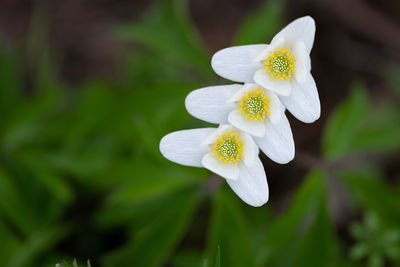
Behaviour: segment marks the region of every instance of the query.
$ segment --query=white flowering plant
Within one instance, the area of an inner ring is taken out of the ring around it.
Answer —
[[[216,73],[223,77],[237,82],[250,83],[254,82],[278,95],[284,105],[295,117],[304,122],[310,123],[318,119],[320,115],[320,103],[316,84],[311,74],[311,64],[310,53],[314,42],[315,32],[315,21],[309,16],[299,18],[292,22],[274,36],[270,44],[259,44],[239,46],[227,48],[217,52],[213,57],[211,63],[213,68]]]
[[[197,1],[162,0],[156,1],[87,1],[83,4],[57,1],[56,12],[48,13],[47,1],[36,1],[34,5],[21,5],[20,1],[10,1],[0,6],[3,13],[0,50],[0,266],[77,266],[71,259],[91,259],[92,266],[214,266],[245,267],[278,266],[398,266],[400,252],[399,231],[400,101],[396,27],[390,2],[375,10],[371,1],[245,1]],[[114,20],[102,20],[102,15],[119,16],[133,8],[141,15],[130,21],[127,15],[115,29]],[[95,29],[84,38],[54,38],[68,32],[80,37],[89,29]],[[19,22],[29,27],[29,36],[18,30]],[[59,27],[76,21],[80,27]],[[67,47],[68,54],[57,54]],[[11,35],[19,45],[14,47]],[[95,72],[99,76],[85,76]]]
[[[211,134],[209,129],[199,129],[173,133],[164,137],[160,144],[160,151],[168,159],[180,164],[207,168],[225,179],[238,196],[247,203],[253,206],[260,206],[268,201],[269,192],[265,173],[259,160],[254,164],[252,159],[257,157],[259,148],[270,158],[278,163],[285,164],[294,159],[295,149],[291,128],[285,114],[287,107],[296,117],[305,122],[315,121],[320,115],[320,105],[317,89],[311,73],[310,53],[315,36],[315,24],[313,19],[308,16],[296,20],[288,25],[274,37],[270,45],[253,45],[234,47],[221,50],[214,55],[211,62],[214,71],[224,77],[244,84],[213,86],[196,90],[188,95],[185,102],[188,112],[194,116],[203,120],[221,125],[215,134]],[[227,122],[231,125],[222,125]]]

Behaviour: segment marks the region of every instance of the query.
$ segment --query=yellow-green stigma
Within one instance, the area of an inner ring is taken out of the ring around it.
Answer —
[[[290,49],[279,48],[279,50],[271,51],[270,50],[270,54],[264,62],[265,66],[263,69],[264,71],[269,73],[271,80],[285,79],[288,80],[295,74],[295,63],[296,59],[290,54]]]
[[[218,135],[218,139],[213,144],[214,151],[211,152],[212,155],[216,156],[220,164],[233,163],[237,165],[241,158],[243,158],[243,148],[244,144],[242,140],[238,138],[239,133],[234,133],[230,131],[225,134]]]
[[[269,105],[270,99],[266,96],[264,96],[264,90],[259,90],[257,88],[249,92],[244,92],[244,96],[240,99],[238,112],[242,113],[245,118],[245,121],[249,121],[256,120],[264,121],[266,115],[270,115],[269,109]]]

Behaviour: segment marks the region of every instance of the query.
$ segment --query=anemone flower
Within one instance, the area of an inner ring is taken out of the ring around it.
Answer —
[[[208,122],[220,124],[228,122],[235,127],[253,136],[254,141],[257,145],[269,158],[278,163],[283,164],[287,163],[294,158],[295,151],[293,137],[290,125],[285,114],[285,109],[278,97],[272,92],[256,84],[234,84],[230,85],[211,86],[199,89],[193,91],[186,97],[185,104],[189,113],[195,117]]]
[[[235,193],[245,202],[253,206],[260,206],[268,202],[269,192],[264,168],[258,156],[259,150],[251,136],[230,125],[220,125],[220,128],[207,128],[184,130],[171,133],[163,137],[160,143],[160,150],[164,157],[176,163],[188,166],[203,167],[215,173],[224,178]]]
[[[309,16],[305,16],[297,19],[289,24],[285,28],[275,35],[270,44],[260,44],[239,46],[227,48],[219,51],[213,56],[211,64],[214,70],[218,75],[236,82],[251,83],[255,82],[265,88],[277,94],[284,105],[296,118],[309,124],[319,118],[320,114],[320,103],[317,88],[314,80],[310,72],[311,68],[310,52],[313,45],[315,33],[315,21]]]

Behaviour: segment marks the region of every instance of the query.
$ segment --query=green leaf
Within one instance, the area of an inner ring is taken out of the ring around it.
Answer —
[[[316,212],[316,218],[308,231],[300,241],[299,248],[296,254],[294,266],[302,267],[301,266],[307,267],[310,266],[337,266],[335,255],[337,248],[336,240],[332,224],[329,217],[327,209],[326,197],[323,193],[318,203],[319,206]]]
[[[7,153],[11,153],[26,144],[36,142],[42,138],[41,134],[43,131],[45,123],[48,122],[57,106],[60,95],[56,91],[51,92],[47,91],[38,93],[35,97],[19,102],[14,108],[12,112],[3,123],[0,133],[0,139],[2,150]]]
[[[68,234],[70,230],[68,226],[64,225],[59,225],[43,229],[34,233],[25,241],[23,245],[12,257],[7,266],[8,267],[18,267],[27,266],[34,262],[36,258],[50,250],[58,241]]]
[[[156,158],[161,158],[161,154],[159,152],[159,143],[163,135],[182,126],[182,124],[191,118],[184,107],[183,103],[186,96],[195,86],[183,83],[162,83],[150,88],[146,88],[146,90],[137,90],[132,98],[133,99],[141,99],[137,101],[132,109],[132,114],[137,114],[130,117],[135,128],[135,134],[139,140],[134,140],[143,145],[146,150]]]
[[[355,198],[363,208],[374,211],[387,223],[397,226],[400,219],[400,191],[396,188],[386,183],[382,176],[377,172],[367,168],[364,170],[349,170],[340,172],[339,175],[347,184],[351,190]]]
[[[1,220],[0,221],[0,235],[1,239],[0,260],[0,266],[7,266],[12,256],[13,255],[19,250],[22,244],[22,242],[18,236]]]
[[[64,149],[69,152],[74,151],[79,148],[87,146],[88,139],[99,136],[102,132],[107,130],[118,117],[118,113],[120,109],[117,94],[113,93],[112,89],[108,84],[97,82],[88,82],[81,87],[81,94],[77,95],[76,104],[74,105],[72,110],[66,110],[67,113],[60,122],[56,121],[55,130],[59,130],[54,133],[58,136],[62,136],[63,140]],[[64,130],[68,124],[68,131]]]
[[[329,119],[325,128],[322,143],[323,153],[326,158],[331,159],[336,159],[349,154],[360,152],[391,152],[400,148],[400,124],[394,123],[400,116],[400,109],[396,103],[388,101],[384,102],[374,99],[374,103],[369,103],[368,97],[365,87],[361,84],[354,84],[354,85],[348,98],[336,108]]]
[[[166,0],[164,1],[157,1],[151,13],[146,18],[145,22],[137,22],[122,26],[117,30],[117,35],[123,39],[141,43],[155,52],[159,58],[163,58],[194,67],[206,74],[212,73],[209,64],[209,59],[202,44],[201,40],[187,15],[187,0]]]
[[[185,267],[189,266],[194,267],[207,267],[205,266],[204,266],[205,260],[204,262],[204,257],[199,249],[195,248],[181,248],[175,252],[172,256],[170,263],[169,261],[170,266],[179,267]]]
[[[181,169],[170,167],[172,168],[161,168],[156,165],[150,164],[147,162],[140,162],[121,170],[121,175],[125,177],[120,179],[125,180],[110,198],[111,203],[127,202],[130,203],[142,201],[151,198],[186,187],[189,185],[197,184],[205,178],[208,173],[204,171],[182,168]],[[132,178],[133,173],[137,175],[137,178]]]
[[[198,203],[200,199],[198,192],[186,191],[177,195],[169,202],[165,202],[163,207],[158,214],[154,214],[145,227],[141,228],[134,237],[130,240],[122,247],[117,250],[113,253],[106,255],[103,259],[104,266],[161,266],[167,259],[169,255],[177,245],[182,238],[186,230]]]
[[[158,165],[152,164],[143,160],[138,160],[123,166],[119,166],[104,175],[104,179],[109,180],[112,174],[113,181],[119,181],[119,185],[107,198],[101,211],[98,215],[101,224],[117,224],[131,220],[131,213],[127,212],[133,206],[149,205],[148,201],[156,200],[161,197],[196,186],[204,180],[209,174],[206,170],[172,165]]]
[[[274,35],[278,32],[281,27],[283,23],[285,3],[283,1],[267,0],[263,0],[259,7],[254,11],[249,13],[242,23],[237,33],[234,43],[236,45],[242,45],[262,43],[269,43],[272,39]]]
[[[250,241],[250,229],[249,229],[245,218],[243,215],[236,196],[231,192],[227,192],[224,190],[220,190],[214,199],[207,244],[207,257],[209,260],[209,266],[217,266],[219,257],[221,267],[222,266],[228,266],[232,267],[237,266],[254,266],[254,264]],[[218,255],[218,251],[220,251],[220,258]]]
[[[34,176],[43,186],[47,188],[49,194],[62,203],[68,203],[72,201],[74,197],[74,193],[70,185],[65,181],[63,177],[44,161],[42,156],[38,156],[42,153],[35,151],[33,152],[27,152],[23,154],[23,161],[24,167],[28,169],[32,172]]]
[[[264,243],[257,258],[258,265],[287,266],[294,260],[294,253],[298,240],[296,236],[301,227],[304,220],[318,208],[318,203],[325,192],[323,180],[323,173],[319,170],[312,170],[306,177],[303,183],[296,193],[287,211],[276,220],[270,227],[265,237]]]
[[[217,249],[216,258],[214,262],[214,266],[216,267],[220,267],[221,265],[221,255],[220,246],[218,246]]]
[[[388,102],[377,103],[373,110],[365,117],[361,124],[356,136],[351,144],[350,148],[355,151],[390,152],[394,152],[400,148],[400,128],[400,124],[394,122],[398,121],[400,117],[400,110],[398,104],[387,101]]]
[[[19,65],[17,64],[18,60],[13,50],[5,49],[2,45],[0,48],[0,115],[1,113],[0,120],[3,121],[5,116],[8,115],[8,111],[14,107],[19,100],[20,102],[22,91],[22,73]]]
[[[355,84],[352,89],[348,98],[339,105],[332,113],[326,124],[322,141],[323,153],[327,158],[337,158],[349,152],[349,148],[354,139],[357,138],[357,128],[365,117],[369,107],[368,98],[365,87],[361,84]]]
[[[363,224],[354,222],[351,224],[349,229],[352,236],[355,240],[355,245],[352,246],[349,252],[350,257],[354,260],[362,261],[365,259],[370,262],[373,258],[378,257],[382,259],[382,263],[386,261],[394,263],[400,261],[400,230],[398,226],[389,226],[382,221],[375,212],[368,211],[364,216],[364,220]]]
[[[15,182],[4,169],[0,169],[0,209],[1,215],[11,221],[16,228],[24,234],[28,234],[34,231],[37,222],[35,216],[35,214],[24,201],[23,196],[20,189]]]

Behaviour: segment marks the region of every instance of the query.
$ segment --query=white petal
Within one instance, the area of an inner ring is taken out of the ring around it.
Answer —
[[[261,121],[252,120],[250,123],[250,121],[246,121],[243,115],[236,110],[234,110],[229,113],[228,120],[231,124],[240,130],[248,133],[252,135],[261,137],[264,136],[265,132],[265,126],[263,122]]]
[[[239,177],[239,166],[233,163],[228,163],[224,164],[220,163],[219,162],[216,156],[215,156],[210,153],[206,153],[203,157],[201,161],[202,165],[209,170],[215,173],[228,180],[237,180]]]
[[[180,164],[189,166],[202,167],[201,160],[203,156],[211,151],[210,147],[206,145],[202,145],[202,142],[211,134],[217,130],[214,128],[204,128],[200,129],[183,130],[171,133],[163,137],[160,143],[160,150],[163,156],[169,160]]]
[[[284,114],[285,109],[280,100],[279,97],[272,92],[268,90],[264,90],[264,95],[268,97],[270,99],[269,106],[269,110],[270,114],[268,117],[270,121],[271,122],[275,124],[279,123]]]
[[[280,96],[281,101],[285,106],[297,119],[306,123],[310,123],[316,121],[320,116],[320,102],[316,85],[314,80],[311,74],[309,74],[304,84],[300,84],[295,81],[292,81],[292,85],[293,87],[291,95],[287,97]]]
[[[230,131],[234,131],[234,129],[231,125],[227,124],[221,124],[216,130],[214,127],[214,132],[213,132],[204,140],[202,144],[207,145],[214,144],[214,142],[218,139],[218,135],[222,135]]]
[[[272,52],[281,48],[284,46],[284,39],[282,38],[280,39],[276,39],[268,45],[267,46],[254,60],[255,61],[262,62],[263,64],[270,54],[270,52]]]
[[[239,102],[244,95],[244,94],[249,92],[257,88],[262,89],[258,84],[252,83],[245,83],[239,91],[238,91],[231,97],[229,101],[232,102]]]
[[[291,85],[290,81],[280,79],[276,80],[275,79],[271,80],[269,73],[266,72],[263,69],[257,70],[254,75],[254,81],[262,86],[267,89],[279,95],[283,95],[286,96],[290,95],[291,91]]]
[[[233,81],[242,82],[253,82],[253,76],[256,70],[263,68],[263,63],[252,61],[268,46],[264,44],[258,44],[256,45],[250,45],[231,47],[221,50],[214,54],[211,63],[212,67],[217,74],[225,78]]]
[[[246,166],[250,167],[254,166],[255,162],[255,161],[258,157],[259,152],[259,148],[258,147],[251,136],[243,132],[241,132],[239,136],[239,137],[244,143],[243,151],[244,155],[243,161]]]
[[[240,165],[240,174],[238,180],[227,180],[227,182],[232,189],[243,201],[252,206],[258,207],[261,206],[267,202],[269,197],[269,192],[267,180],[264,168],[259,158],[256,159],[254,166],[250,168],[244,165]]]
[[[238,84],[229,85],[213,86],[203,88],[192,91],[186,98],[185,102],[186,108],[191,115],[197,118],[208,122],[215,123],[226,123],[229,112],[236,108],[235,104],[228,101],[234,94],[240,90],[243,86]]]
[[[282,38],[285,40],[285,44],[290,44],[294,45],[295,41],[301,41],[305,44],[306,52],[309,54],[312,48],[314,40],[315,32],[315,22],[311,16],[307,16],[296,19],[292,22],[283,29],[273,38],[272,42]]]
[[[263,152],[265,154],[272,160],[278,163],[283,164],[287,163],[294,158],[295,150],[292,132],[288,121],[285,115],[278,124],[271,124],[273,123],[266,124],[266,132],[264,137],[260,138],[254,137],[255,142]]]
[[[306,81],[307,77],[311,70],[311,62],[310,57],[306,50],[305,46],[303,42],[296,42],[293,48],[293,56],[296,58],[295,69],[296,72],[295,77],[298,83],[303,83]]]

